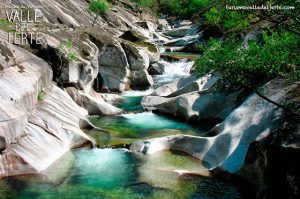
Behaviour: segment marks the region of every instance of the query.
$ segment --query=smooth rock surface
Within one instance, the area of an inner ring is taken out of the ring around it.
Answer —
[[[199,25],[191,25],[181,24],[184,25],[176,28],[174,28],[163,33],[165,34],[165,35],[173,37],[183,37],[187,35],[191,35],[196,34],[200,27]]]
[[[77,106],[67,93],[51,83],[52,76],[52,72],[49,66],[46,62],[23,49],[16,46],[5,43],[1,43],[1,54],[5,57],[6,67],[0,71],[0,105],[1,112],[0,117],[0,141],[1,145],[0,166],[0,177],[31,173],[38,173],[45,170],[66,152],[72,148],[79,147],[83,145],[92,145],[92,140],[79,129],[87,124],[87,111]]]
[[[148,154],[152,154],[158,151],[165,150],[176,150],[183,151],[197,158],[202,160],[205,166],[210,169],[218,168],[231,173],[237,172],[242,166],[249,146],[252,142],[260,140],[270,134],[272,130],[276,129],[285,116],[285,112],[277,106],[263,99],[256,94],[252,94],[222,122],[215,127],[212,131],[217,135],[213,137],[204,137],[181,135],[170,136],[144,141],[136,142],[131,145],[131,151],[140,152]],[[260,90],[266,96],[270,99],[279,103],[283,102],[298,88],[298,84],[291,84],[281,79],[275,79],[263,86]]]
[[[178,79],[168,84],[162,86],[155,89],[152,95],[159,96],[167,97],[170,96],[178,96],[178,95],[196,91],[199,91],[211,88],[214,84],[220,77],[218,74],[212,77],[212,75],[210,74],[199,78],[194,75],[192,75]]]
[[[88,93],[83,91],[77,90],[77,89],[73,87],[68,87],[70,88],[66,88],[67,93],[71,96],[74,101],[81,107],[85,108],[88,112],[89,115],[115,115],[119,114],[123,111],[122,110],[108,103],[102,98],[100,94],[99,95],[92,91]]]
[[[142,70],[140,71],[132,71],[131,78],[131,84],[133,88],[138,89],[148,89],[154,83],[152,77],[149,75],[147,70]]]

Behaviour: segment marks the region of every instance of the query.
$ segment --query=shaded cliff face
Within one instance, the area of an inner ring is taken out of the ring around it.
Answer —
[[[289,118],[289,121],[284,122],[281,127],[268,137],[259,142],[255,142],[250,145],[245,161],[244,166],[237,172],[237,176],[244,180],[249,181],[255,192],[257,198],[298,198],[299,194],[299,184],[300,180],[299,178],[300,174],[299,169],[300,166],[298,157],[300,157],[300,151],[299,147],[300,135],[299,127],[300,122],[299,118]]]

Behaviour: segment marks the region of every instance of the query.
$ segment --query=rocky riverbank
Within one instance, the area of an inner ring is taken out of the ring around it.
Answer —
[[[212,71],[201,77],[192,74],[195,57],[201,55],[198,45],[206,41],[210,36],[220,36],[201,24],[188,21],[168,21],[164,19],[157,19],[150,9],[142,8],[127,0],[109,1],[109,12],[100,16],[92,28],[95,15],[87,11],[88,4],[86,0],[57,2],[53,0],[45,1],[26,0],[27,4],[39,6],[43,16],[41,32],[42,36],[41,44],[14,45],[7,42],[7,27],[0,30],[0,178],[17,175],[45,173],[55,162],[71,149],[95,146],[95,140],[83,132],[84,129],[107,133],[101,126],[95,127],[89,120],[89,116],[96,115],[112,117],[118,117],[125,112],[136,113],[121,106],[117,106],[118,101],[126,99],[124,92],[140,92],[141,102],[135,100],[139,112],[152,112],[175,118],[181,122],[169,122],[172,127],[184,122],[192,123],[198,125],[206,124],[212,127],[205,135],[199,136],[194,133],[178,134],[176,130],[163,134],[152,132],[155,138],[143,140],[142,137],[130,144],[130,152],[152,155],[157,152],[167,150],[184,152],[202,161],[203,164],[212,174],[234,182],[236,178],[249,182],[253,188],[257,198],[267,198],[278,195],[292,198],[299,195],[298,185],[299,175],[296,159],[299,155],[299,122],[297,117],[275,104],[299,104],[299,82],[290,82],[280,77],[267,82],[263,82],[257,92],[243,87],[230,87],[220,73]],[[24,1],[3,1],[0,6],[20,6]],[[154,117],[154,120],[142,121],[146,123],[163,117]],[[5,13],[0,12],[1,18],[6,18]],[[137,125],[128,121],[127,125]],[[125,131],[129,137],[133,133]],[[251,32],[244,38],[249,39]],[[279,194],[280,187],[285,187]]]
[[[113,115],[118,114],[123,111],[110,104],[121,97],[113,94],[102,94],[95,92],[93,88],[99,91],[124,91],[136,87],[145,88],[152,85],[152,78],[148,74],[147,69],[151,63],[158,61],[159,55],[158,49],[151,39],[152,27],[156,27],[156,18],[146,9],[142,9],[128,1],[115,2],[111,4],[110,12],[97,20],[95,28],[90,28],[94,16],[85,9],[80,9],[88,6],[87,2],[82,0],[65,2],[48,1],[43,3],[38,1],[26,1],[32,6],[40,6],[39,11],[43,14],[42,29],[38,29],[42,34],[42,45],[30,44],[18,46],[7,43],[6,28],[0,30],[1,40],[0,52],[1,94],[1,115],[0,148],[1,152],[0,173],[1,177],[21,174],[42,172],[70,149],[93,144],[93,140],[82,132],[81,127],[94,128],[87,119],[87,115]],[[7,1],[1,3],[1,6],[13,7],[22,5],[23,1],[15,1],[13,4]],[[6,19],[5,11],[1,12],[1,18]],[[9,27],[14,24],[5,23]],[[125,9],[126,6],[132,9]]]

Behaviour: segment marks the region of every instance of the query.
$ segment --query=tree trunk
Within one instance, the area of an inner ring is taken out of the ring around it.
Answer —
[[[93,27],[99,15],[100,14],[97,14],[93,22],[92,27]]]
[[[281,108],[285,111],[289,113],[298,117],[300,117],[300,114],[296,112],[295,112],[287,107],[276,102],[270,99],[262,94],[257,90],[251,86],[245,86],[251,90],[260,97],[265,100]]]

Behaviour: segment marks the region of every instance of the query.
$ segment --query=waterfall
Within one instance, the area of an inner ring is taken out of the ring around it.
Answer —
[[[171,82],[178,78],[189,75],[190,73],[190,71],[193,66],[195,62],[187,59],[181,59],[181,60],[173,62],[168,61],[164,60],[159,61],[159,63],[163,68],[163,75],[158,75],[152,76],[154,83],[154,88],[156,88],[163,85]]]
[[[180,51],[184,49],[184,46],[161,46],[159,47],[160,53],[172,52],[176,52]]]
[[[164,63],[164,75],[173,75],[180,76],[189,75],[191,69],[195,62],[194,61],[190,61],[187,59],[181,59],[180,61],[172,62],[164,61],[160,61],[163,65]]]

